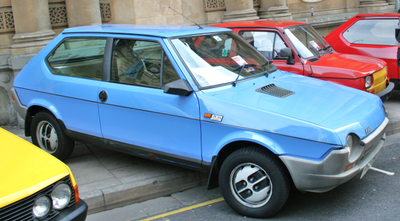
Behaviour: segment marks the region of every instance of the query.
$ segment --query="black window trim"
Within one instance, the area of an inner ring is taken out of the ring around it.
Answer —
[[[68,39],[74,39],[72,38],[79,39],[86,39],[90,38],[105,39],[106,41],[106,46],[107,48],[108,38],[104,36],[69,36],[64,38],[47,54],[47,55],[45,59],[45,63],[48,68],[49,68],[52,75],[60,76],[64,76],[62,75],[58,75],[53,73],[54,68],[52,66],[48,59],[51,55],[53,53],[59,48],[61,44],[62,44]],[[106,57],[106,47],[103,56],[103,73],[102,80],[104,80],[104,64]],[[88,79],[89,80],[95,80],[93,79]],[[87,79],[87,78],[81,78],[83,79]],[[66,77],[70,77],[72,76],[68,76]],[[98,56],[99,58],[101,57],[99,56]]]

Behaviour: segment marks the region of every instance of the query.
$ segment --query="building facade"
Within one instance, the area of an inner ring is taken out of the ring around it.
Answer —
[[[209,25],[222,22],[233,21],[267,19],[304,21],[313,25],[321,34],[325,35],[342,23],[356,14],[367,12],[395,12],[395,0],[262,0],[130,0],[0,0],[0,125],[23,125],[23,120],[17,114],[10,102],[11,97],[9,92],[12,87],[13,79],[30,59],[43,47],[65,28],[88,25],[105,24],[119,24],[117,23],[148,25],[194,25],[192,21],[200,25]],[[176,12],[183,14],[187,19]],[[310,17],[313,11],[314,17]]]

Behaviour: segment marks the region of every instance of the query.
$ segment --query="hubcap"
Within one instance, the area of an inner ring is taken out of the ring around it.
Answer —
[[[272,194],[272,184],[270,179],[267,173],[259,166],[255,164],[249,163],[239,164],[231,173],[230,178],[230,187],[233,194],[237,201],[248,207],[255,208],[264,206],[270,199]]]
[[[54,153],[57,150],[58,146],[58,137],[56,131],[53,126],[53,125],[48,122],[48,121],[42,121],[38,124],[37,128],[36,133],[38,143],[41,149],[42,149],[50,153]]]

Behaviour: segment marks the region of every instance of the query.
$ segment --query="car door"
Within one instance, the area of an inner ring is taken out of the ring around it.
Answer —
[[[294,56],[294,64],[288,64],[287,58],[281,57],[280,53],[283,48],[287,48],[290,46],[284,40],[280,34],[275,30],[259,29],[240,29],[239,34],[249,43],[254,47],[262,54],[270,60],[272,60],[275,65],[281,70],[302,75],[304,74],[304,68],[302,63],[297,56]]]
[[[71,132],[78,132],[71,135],[83,134],[101,138],[100,121],[99,123],[97,98],[98,88],[102,79],[104,54],[107,38],[98,36],[95,34],[83,36],[81,35],[71,35],[62,40],[60,44],[47,56],[46,61],[48,68],[51,72],[46,83],[41,85],[46,93],[41,96],[50,101],[51,109],[63,122],[66,128]]]
[[[157,159],[181,163],[192,166],[201,166],[201,159],[200,125],[199,116],[199,105],[195,92],[187,96],[182,96],[164,93],[163,88],[166,84],[181,78],[171,57],[168,50],[164,50],[164,43],[156,38],[128,39],[124,36],[116,37],[112,39],[111,68],[109,82],[103,82],[99,88],[99,109],[102,134],[108,144],[124,151],[137,153],[153,157]]]

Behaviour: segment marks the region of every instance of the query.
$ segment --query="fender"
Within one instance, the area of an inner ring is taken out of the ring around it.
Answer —
[[[63,118],[60,112],[57,110],[56,105],[53,104],[48,100],[41,98],[36,98],[32,100],[27,104],[28,110],[32,107],[34,106],[38,106],[43,108],[49,111],[59,120],[63,120]]]
[[[321,161],[331,150],[342,148],[338,145],[328,144],[315,141],[301,139],[288,136],[259,131],[241,130],[243,131],[235,131],[224,136],[217,144],[215,149],[210,157],[211,159],[211,163],[207,186],[208,189],[210,189],[218,187],[218,179],[219,169],[226,157],[233,152],[243,147],[254,145],[266,148],[273,154],[276,156],[294,156],[294,157],[306,159],[314,161]],[[203,158],[207,161],[205,155]]]
[[[336,149],[341,147],[341,145],[330,144],[321,142],[297,138],[284,135],[261,131],[242,130],[238,130],[235,128],[231,128],[227,130],[235,130],[225,134],[221,134],[215,137],[223,137],[214,143],[213,139],[206,139],[210,136],[203,136],[203,160],[206,162],[212,162],[212,157],[220,154],[222,150],[233,143],[243,142],[250,143],[265,147],[275,155],[292,155],[298,157],[317,160],[321,159],[326,153],[332,149]],[[220,130],[220,133],[227,132],[224,130]]]

